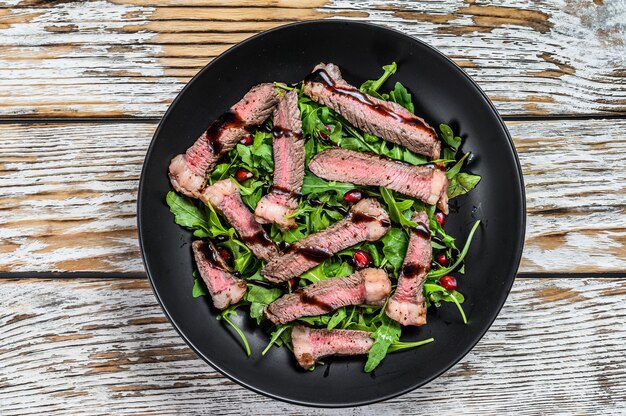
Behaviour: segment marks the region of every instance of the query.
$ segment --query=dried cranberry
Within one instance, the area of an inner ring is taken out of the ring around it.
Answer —
[[[439,280],[439,284],[445,289],[449,291],[453,291],[457,289],[457,281],[453,276],[447,275],[442,277]]]
[[[236,171],[235,175],[235,179],[239,182],[241,183],[253,177],[253,176],[252,172],[242,168],[241,168]]]
[[[352,190],[345,193],[343,198],[345,202],[350,203],[356,203],[360,201],[363,197],[363,193],[357,190]]]
[[[231,264],[232,259],[232,255],[230,251],[227,249],[223,247],[217,247],[217,250],[219,255],[227,264]]]
[[[441,253],[436,256],[436,261],[442,266],[448,266],[449,262],[449,259],[447,255],[443,253]]]
[[[253,139],[252,135],[249,134],[245,136],[240,140],[240,143],[246,146],[248,146],[252,145],[254,140]]]
[[[361,250],[356,250],[353,256],[354,264],[355,262],[356,267],[360,269],[368,267],[371,263],[372,261],[370,254],[365,251]]]
[[[442,226],[445,224],[445,220],[446,218],[444,214],[440,211],[438,211],[435,213],[435,217],[438,223]]]

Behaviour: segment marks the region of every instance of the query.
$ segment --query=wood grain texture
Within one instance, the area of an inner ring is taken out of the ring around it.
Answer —
[[[202,0],[193,2],[153,0],[102,0],[86,2],[46,2],[35,0],[2,0],[0,11],[0,117],[31,116],[159,116],[190,77],[209,61],[227,48],[259,31],[294,21],[342,17],[386,25],[426,41],[452,58],[480,83],[502,113],[507,115],[548,114],[626,114],[626,2],[622,0],[587,1],[577,0],[512,0],[503,5],[498,1],[454,0],[413,2],[394,0],[326,0],[303,1]]]
[[[0,267],[0,271],[78,271],[143,272],[136,236],[136,193],[141,164],[156,125],[145,123],[95,124],[0,124]],[[520,155],[526,182],[528,213],[527,239],[520,272],[620,272],[626,268],[626,121],[552,121],[512,122],[508,124]]]
[[[285,404],[248,391],[221,376],[194,355],[165,319],[145,280],[112,279],[28,280],[0,280],[0,361],[0,403],[3,415],[23,415],[36,413],[50,415],[81,414],[292,414],[343,415],[347,410],[316,410]],[[561,280],[547,279],[518,279],[504,308],[491,329],[470,354],[443,376],[418,390],[387,402],[349,410],[348,414],[458,414],[461,408],[463,414],[618,414],[626,407],[626,345],[623,341],[626,336],[626,279],[602,279],[582,278]]]

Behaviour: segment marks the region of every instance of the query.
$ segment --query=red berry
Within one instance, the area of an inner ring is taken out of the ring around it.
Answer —
[[[457,281],[453,276],[447,275],[442,277],[439,280],[440,285],[445,289],[449,291],[453,291],[457,289]]]
[[[448,266],[449,262],[449,259],[447,255],[443,253],[441,253],[437,255],[436,258],[437,263],[438,263],[443,266]]]
[[[241,168],[236,171],[235,175],[235,179],[239,182],[241,183],[253,177],[253,176],[252,172],[242,168]]]
[[[372,260],[370,254],[362,250],[356,250],[353,256],[354,264],[355,262],[356,267],[360,269],[368,267],[371,264]]]
[[[443,212],[437,211],[435,214],[436,219],[438,223],[442,226],[444,225],[446,216],[442,213]]]
[[[249,134],[245,136],[240,140],[240,143],[246,146],[248,146],[252,145],[254,140],[253,139],[252,135]]]
[[[328,124],[325,124],[325,128],[326,128],[328,132],[331,132],[331,130]]]
[[[363,193],[357,190],[352,190],[345,193],[343,198],[345,202],[350,203],[356,203],[360,201],[363,197]]]
[[[227,264],[231,264],[232,256],[231,252],[227,249],[223,247],[217,247],[217,250],[219,255]]]

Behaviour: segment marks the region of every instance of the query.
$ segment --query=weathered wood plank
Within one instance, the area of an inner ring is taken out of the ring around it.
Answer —
[[[0,267],[0,271],[89,271],[134,272],[143,271],[136,238],[135,204],[138,179],[144,154],[156,125],[139,123],[114,124],[0,124]],[[626,267],[626,121],[587,121],[510,122],[509,126],[519,152],[525,175],[528,205],[528,225],[526,245],[520,272],[578,272],[623,271]]]
[[[225,49],[259,31],[293,21],[339,17],[364,20],[389,26],[427,41],[454,59],[477,80],[505,115],[626,113],[626,24],[626,7],[623,0],[561,2],[557,0],[511,1],[504,6],[494,1],[464,1],[409,2],[396,0],[328,0],[302,1],[202,0],[197,2],[150,0],[103,0],[91,2],[42,2],[35,0],[2,0],[0,13],[0,116],[159,116],[187,80],[205,64]]]
[[[248,391],[222,377],[199,359],[185,345],[162,315],[146,280],[104,279],[45,280],[0,280],[0,302],[3,306],[0,322],[0,400],[3,415],[48,414],[235,414],[299,414],[334,415],[345,414],[346,410],[316,410],[285,404]],[[518,279],[506,305],[491,329],[470,354],[443,376],[418,390],[387,402],[350,410],[350,414],[423,414],[456,414],[461,408],[463,414],[504,414],[531,415],[557,412],[567,414],[619,414],[626,405],[626,364],[623,359],[626,353],[626,306],[622,300],[626,291],[626,279]]]

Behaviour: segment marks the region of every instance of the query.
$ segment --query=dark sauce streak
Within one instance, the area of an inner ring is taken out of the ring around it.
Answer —
[[[288,250],[291,246],[291,244],[283,241],[277,243],[277,248],[278,246],[279,251],[284,252]]]
[[[441,238],[436,236],[432,236],[431,239],[433,241],[441,245],[444,245],[445,247],[445,244]]]
[[[251,236],[242,236],[242,241],[248,245],[255,244],[260,245],[264,247],[269,247],[274,246],[274,241],[270,240],[265,231],[259,231]]]
[[[326,88],[331,91],[348,97],[365,105],[379,114],[393,118],[398,121],[417,127],[428,130],[427,126],[423,121],[416,117],[405,117],[398,114],[382,105],[373,103],[368,96],[357,89],[353,87],[338,87],[328,73],[323,69],[319,69],[306,76],[303,82],[312,82],[324,84]]]
[[[316,262],[321,263],[331,257],[332,257],[333,253],[323,249],[311,247],[293,245],[286,250],[285,254],[292,254],[301,255],[309,260]]]
[[[245,124],[239,115],[231,110],[229,110],[221,115],[209,126],[205,132],[207,136],[208,143],[215,155],[220,154],[223,149],[223,144],[219,139],[223,131],[230,128],[246,128]]]
[[[220,270],[230,273],[232,273],[230,269],[227,265],[225,261],[219,254],[212,244],[206,242],[201,245],[200,250],[208,263],[213,267]]]
[[[277,287],[277,285],[272,283],[260,280],[248,280],[247,283],[270,289],[273,289]]]
[[[298,199],[303,195],[299,192],[295,192],[288,189],[284,187],[275,185],[272,185],[269,190],[269,192],[286,195],[290,198],[294,198]]]
[[[385,227],[390,227],[392,223],[388,220],[380,219],[376,217],[372,216],[360,212],[356,212],[352,214],[352,221],[355,223],[372,222],[376,221],[380,223],[381,225]]]
[[[417,276],[425,272],[427,273],[429,271],[429,267],[427,266],[422,266],[416,263],[408,263],[402,266],[402,273],[404,277],[408,278],[412,278]]]
[[[431,238],[431,234],[426,225],[422,223],[417,223],[416,227],[412,228],[413,233],[414,232],[421,237],[425,239],[429,239]]]
[[[210,243],[203,243],[200,247],[200,249],[202,253],[209,263],[210,263],[215,266],[219,266],[217,257],[215,256],[219,255],[212,249],[212,247]]]
[[[297,133],[290,129],[286,129],[281,127],[275,126],[274,127],[271,132],[274,139],[286,138],[290,139],[294,139],[298,140],[303,138],[301,133]]]
[[[293,293],[299,297],[301,302],[308,305],[317,307],[321,308],[324,312],[329,312],[333,310],[333,307],[324,302],[320,301],[317,297],[313,296],[309,296],[303,289],[299,289],[293,292]]]

